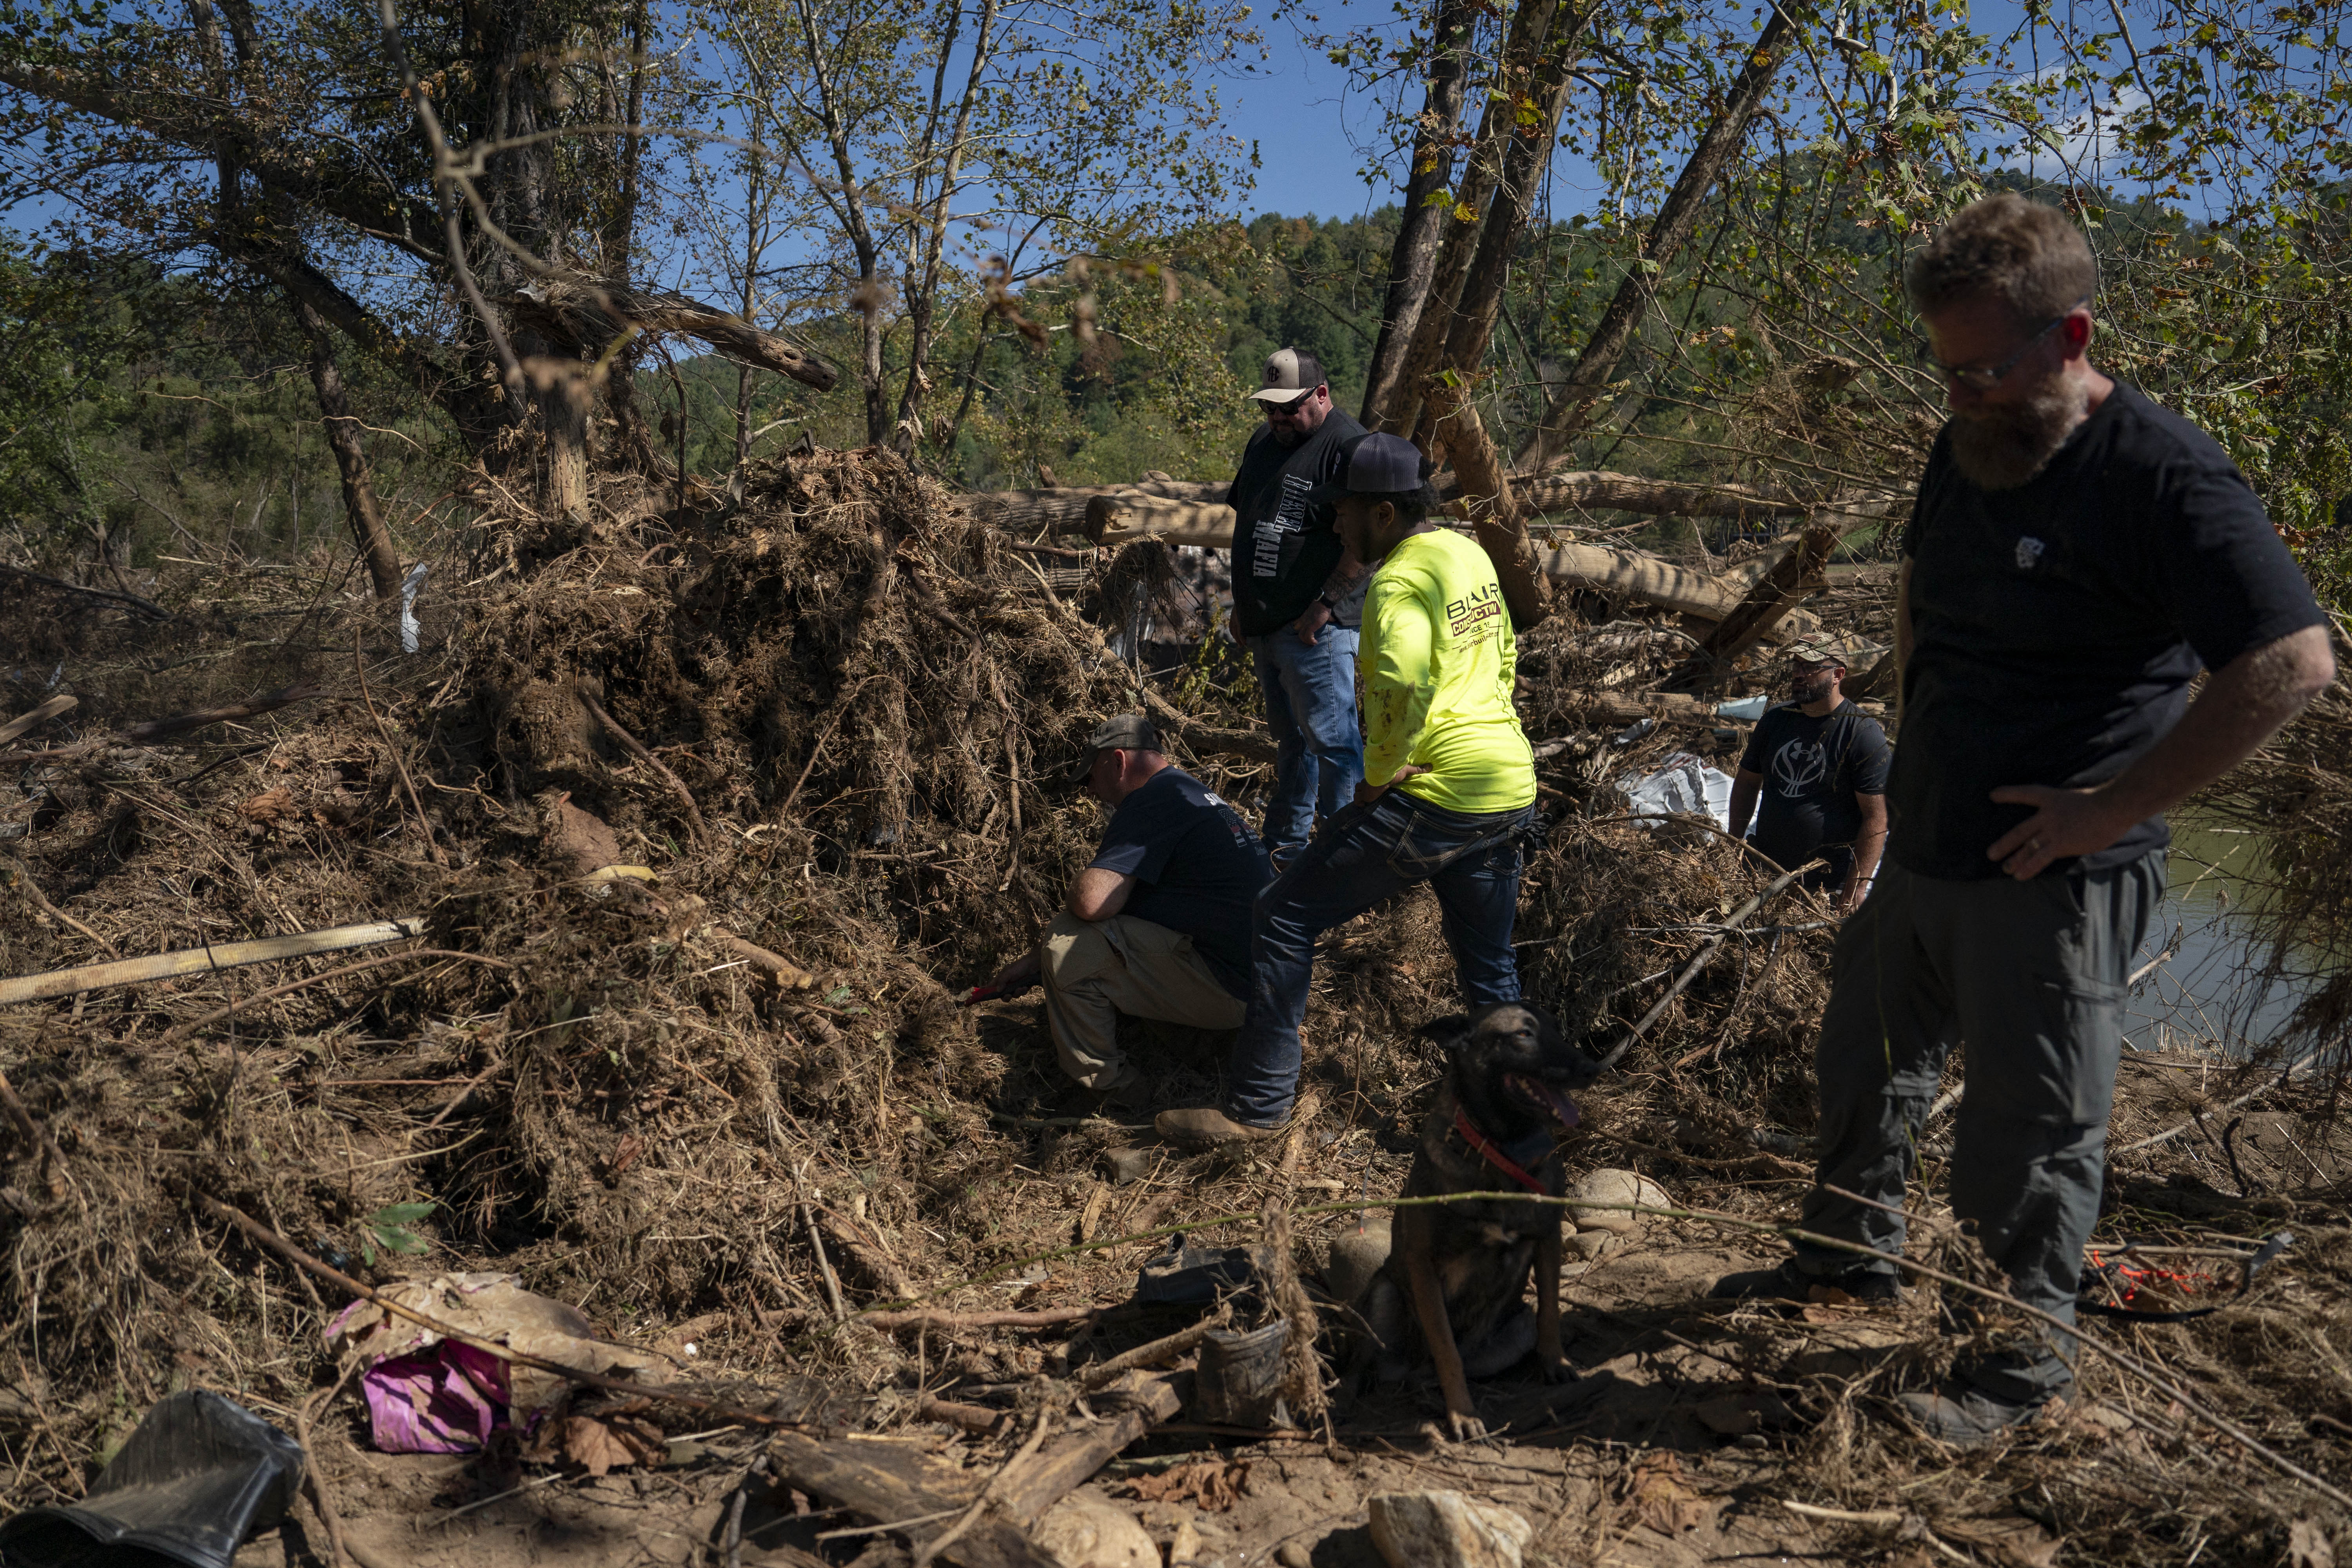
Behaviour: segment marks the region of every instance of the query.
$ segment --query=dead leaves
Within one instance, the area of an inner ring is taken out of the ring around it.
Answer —
[[[1672,1540],[1707,1523],[1714,1507],[1685,1482],[1678,1458],[1670,1454],[1645,1459],[1636,1466],[1629,1499],[1636,1521]]]
[[[572,1415],[547,1422],[522,1452],[525,1458],[544,1462],[566,1462],[581,1466],[591,1477],[604,1477],[610,1469],[658,1463],[667,1458],[667,1440],[659,1427],[637,1417],[615,1415],[599,1416]]]
[[[1136,1478],[1128,1484],[1132,1495],[1146,1501],[1187,1502],[1208,1513],[1230,1510],[1245,1493],[1252,1462],[1245,1460],[1224,1462],[1213,1460],[1174,1466],[1159,1475]]]
[[[279,821],[299,816],[299,810],[288,785],[279,784],[240,804],[236,810],[250,822],[266,826]]]
[[[2036,1523],[2021,1516],[1936,1521],[1934,1531],[1953,1543],[1971,1549],[2004,1568],[2055,1568],[2061,1542]]]

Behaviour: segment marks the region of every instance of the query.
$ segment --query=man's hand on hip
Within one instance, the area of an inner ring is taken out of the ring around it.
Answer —
[[[1401,765],[1385,784],[1375,785],[1368,780],[1358,782],[1353,800],[1359,804],[1376,799],[1389,789],[1410,778],[1432,772],[1428,765],[1405,763]]]
[[[2058,859],[2096,853],[2114,845],[2139,818],[2117,821],[2114,804],[2101,788],[2077,789],[2039,785],[2018,785],[1995,788],[1989,796],[1996,803],[2033,805],[2037,812],[1990,845],[1987,857],[2001,863],[2002,870],[2018,880],[2030,879]]]
[[[1310,647],[1316,645],[1319,631],[1334,620],[1333,612],[1319,599],[1311,603],[1294,623],[1294,628],[1302,642]]]

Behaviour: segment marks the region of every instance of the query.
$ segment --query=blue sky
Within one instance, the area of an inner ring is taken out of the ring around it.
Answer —
[[[1349,217],[1395,199],[1398,169],[1384,170],[1377,184],[1368,188],[1361,175],[1365,146],[1380,128],[1381,107],[1349,90],[1349,74],[1304,40],[1289,20],[1273,20],[1267,24],[1268,58],[1260,72],[1220,83],[1220,96],[1230,110],[1227,123],[1235,136],[1258,142],[1264,163],[1241,216],[1269,211],[1290,216]],[[1589,208],[1604,186],[1590,162],[1565,148],[1557,150],[1552,165],[1554,211],[1562,216]],[[1328,0],[1318,7],[1319,31],[1338,32],[1391,23],[1395,13],[1384,0]],[[1980,0],[1969,7],[1971,26],[1997,39],[2021,26],[2025,17],[2016,0]],[[2039,173],[2055,173],[2046,159]]]

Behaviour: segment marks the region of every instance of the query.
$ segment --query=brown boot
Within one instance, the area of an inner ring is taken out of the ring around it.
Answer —
[[[1160,1111],[1154,1122],[1158,1134],[1169,1142],[1194,1149],[1212,1149],[1230,1144],[1255,1142],[1275,1137],[1284,1130],[1282,1126],[1262,1127],[1235,1121],[1213,1106]]]

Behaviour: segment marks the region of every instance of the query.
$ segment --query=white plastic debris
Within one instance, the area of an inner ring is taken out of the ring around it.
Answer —
[[[1617,780],[1616,788],[1627,797],[1631,813],[1664,816],[1703,816],[1727,831],[1729,805],[1733,783],[1731,777],[1686,752],[1669,755],[1658,770],[1645,775],[1628,774]],[[1654,819],[1644,826],[1656,826]]]
[[[1651,733],[1657,728],[1658,720],[1653,716],[1642,719],[1620,732],[1612,737],[1612,744],[1622,747],[1629,745]]]
[[[420,562],[410,568],[403,580],[400,632],[403,652],[414,654],[419,650],[420,624],[414,612],[415,602],[429,571],[428,563]]]
[[[1759,694],[1750,697],[1719,703],[1716,710],[1718,717],[1748,721],[1759,721],[1771,705],[1772,700],[1769,695]]]

